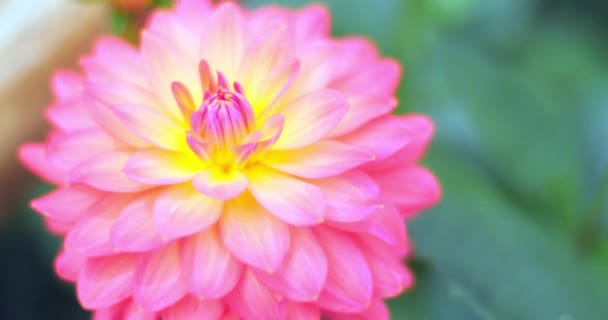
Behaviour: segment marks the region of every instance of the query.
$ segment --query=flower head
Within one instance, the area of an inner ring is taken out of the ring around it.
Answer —
[[[156,11],[143,32],[140,49],[109,36],[98,40],[93,54],[81,59],[82,73],[59,72],[52,81],[57,101],[46,110],[53,130],[45,143],[27,143],[19,154],[26,167],[57,186],[56,190],[32,202],[32,206],[42,213],[50,230],[66,238],[55,265],[58,275],[76,284],[79,301],[99,319],[320,319],[388,319],[382,299],[397,295],[413,284],[413,276],[402,261],[412,252],[403,221],[439,200],[439,187],[433,175],[417,163],[433,132],[431,121],[420,115],[397,116],[389,114],[397,104],[394,97],[400,74],[399,63],[379,56],[372,44],[361,38],[330,39],[329,18],[324,6],[312,6],[298,10],[269,7],[249,11],[229,2],[215,7],[205,0],[181,0],[173,11]]]

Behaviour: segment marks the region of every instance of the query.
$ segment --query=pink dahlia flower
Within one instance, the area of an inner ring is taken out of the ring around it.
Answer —
[[[270,6],[250,11],[231,3],[214,7],[204,0],[182,0],[172,12],[156,12],[143,32],[140,49],[109,36],[98,40],[93,54],[81,59],[82,73],[59,72],[52,81],[56,100],[45,113],[53,129],[46,142],[26,144],[20,150],[20,158],[29,169],[57,186],[56,190],[32,202],[32,206],[43,215],[51,231],[64,237],[63,247],[54,267],[62,279],[75,282],[79,301],[99,319],[236,319],[259,320],[286,319],[387,319],[389,315],[382,299],[395,296],[412,285],[414,278],[403,262],[412,251],[403,221],[436,202],[440,192],[434,176],[416,163],[425,149],[433,131],[431,122],[421,115],[391,116],[396,103],[394,96],[400,75],[399,63],[380,57],[372,44],[361,38],[330,39],[328,13],[324,7],[312,6],[294,11]]]

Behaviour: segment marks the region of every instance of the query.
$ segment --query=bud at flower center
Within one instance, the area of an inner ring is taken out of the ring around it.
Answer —
[[[199,110],[193,113],[191,119],[192,130],[200,135],[204,140],[221,148],[225,148],[234,146],[244,139],[253,128],[253,113],[248,103],[240,94],[230,92],[220,87],[215,94],[207,93],[205,100]]]
[[[234,148],[242,144],[255,128],[255,120],[252,108],[246,99],[238,83],[234,84],[234,90],[230,90],[224,76],[219,72],[217,81],[210,82],[205,92],[202,105],[190,116],[191,127],[189,143],[198,154],[223,166],[228,166],[235,161]]]

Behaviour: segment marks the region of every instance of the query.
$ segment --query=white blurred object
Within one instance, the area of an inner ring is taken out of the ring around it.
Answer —
[[[86,3],[76,0],[0,0],[0,208],[6,199],[2,199],[6,194],[3,189],[7,183],[11,185],[9,174],[13,174],[15,165],[15,154],[17,146],[27,139],[39,139],[42,132],[43,117],[42,110],[51,102],[50,87],[50,77],[55,69],[75,67],[79,55],[90,50],[92,38],[104,31],[109,17],[107,7],[99,3]]]
[[[99,21],[100,12],[102,8],[98,5],[87,4],[74,0],[0,0],[0,63],[2,67],[0,71],[0,89],[14,76],[25,69],[33,67],[41,61],[41,55],[53,50],[61,49],[61,45],[66,41],[70,41],[73,35],[83,32],[82,28]]]

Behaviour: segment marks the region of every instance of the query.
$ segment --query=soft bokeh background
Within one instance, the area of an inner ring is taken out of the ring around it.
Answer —
[[[418,277],[416,288],[391,302],[393,319],[436,320],[608,320],[608,1],[598,0],[326,0],[334,16],[335,35],[361,34],[377,41],[383,54],[401,59],[406,71],[399,93],[401,112],[422,112],[435,119],[438,133],[425,161],[437,174],[445,188],[443,202],[408,224],[418,251],[411,263]],[[88,319],[75,300],[72,287],[57,280],[52,272],[52,259],[60,243],[45,231],[39,218],[27,208],[28,199],[49,189],[13,169],[3,171],[2,190],[12,191],[0,205],[0,319]],[[34,118],[40,124],[40,111],[48,90],[27,93],[43,95],[37,108],[0,108],[0,118]],[[116,32],[129,33],[127,25],[133,15],[114,13],[112,27]],[[268,3],[297,6],[310,2],[303,0],[251,0],[242,2],[253,7]],[[41,130],[31,129],[28,134],[11,131],[14,142]],[[11,158],[13,147],[2,146],[2,158]],[[0,47],[0,57],[6,61],[10,48]],[[0,34],[17,26],[0,23]],[[37,42],[45,36],[33,33],[27,41]],[[53,27],[71,30],[68,22]],[[64,58],[53,65],[70,66]],[[12,0],[0,0],[0,10]],[[37,0],[27,0],[36,9]],[[1,68],[0,79],[8,74]],[[47,75],[50,69],[42,69],[41,74]]]

